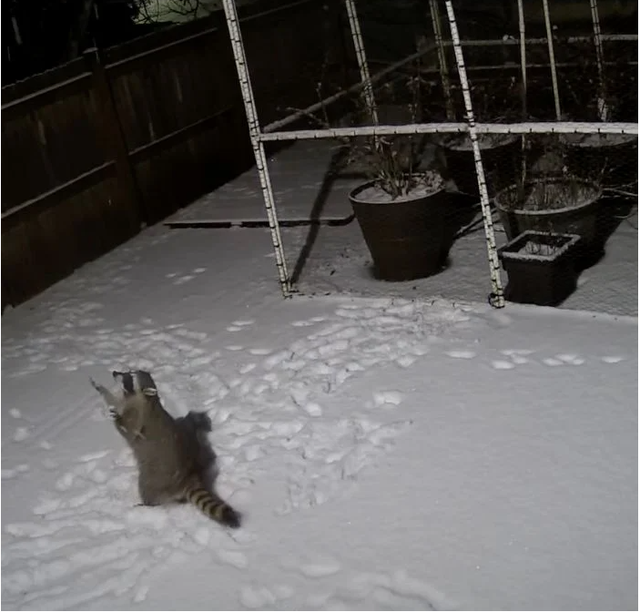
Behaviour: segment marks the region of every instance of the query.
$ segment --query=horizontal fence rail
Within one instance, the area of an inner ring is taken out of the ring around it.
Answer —
[[[283,132],[274,132],[260,135],[260,139],[264,141],[330,139],[337,139],[349,137],[369,136],[454,133],[463,133],[468,132],[468,125],[464,123],[426,123],[424,124],[392,125],[365,126],[308,130],[295,130]],[[606,124],[592,123],[560,122],[524,122],[523,123],[495,124],[478,123],[475,127],[478,133],[493,134],[613,134],[638,134],[638,123],[610,123]]]

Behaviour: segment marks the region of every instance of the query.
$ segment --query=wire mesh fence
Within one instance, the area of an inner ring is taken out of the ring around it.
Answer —
[[[320,74],[316,86],[318,103],[306,109],[294,109],[296,122],[287,117],[261,131],[258,141],[335,138],[338,153],[327,172],[330,176],[359,178],[363,184],[349,195],[361,234],[368,251],[370,276],[400,284],[381,283],[380,292],[395,292],[404,283],[419,281],[425,290],[458,299],[479,299],[478,287],[493,298],[500,297],[505,284],[507,300],[548,305],[569,304],[579,308],[637,314],[637,115],[637,35],[618,35],[597,18],[597,4],[590,3],[592,22],[579,27],[569,20],[556,25],[550,13],[530,27],[520,3],[518,28],[493,41],[476,38],[483,30],[456,23],[451,2],[429,2],[432,31],[416,37],[416,53],[390,65],[367,62],[366,51],[352,25],[358,15],[348,12],[356,44],[351,75],[360,74],[364,82],[346,90],[334,81],[336,71]],[[575,299],[574,293],[582,291],[588,269],[590,295],[607,296],[607,278],[629,287],[622,304],[610,309],[605,298]],[[465,37],[459,46],[453,32],[459,26]],[[457,259],[460,254],[466,263],[459,270]],[[605,284],[594,292],[594,282]]]

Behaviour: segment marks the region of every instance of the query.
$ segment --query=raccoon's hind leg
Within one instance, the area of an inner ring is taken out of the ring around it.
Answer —
[[[173,491],[164,486],[162,486],[150,479],[144,477],[140,475],[138,483],[138,487],[142,505],[149,506],[155,506],[182,501],[183,494],[182,491]]]

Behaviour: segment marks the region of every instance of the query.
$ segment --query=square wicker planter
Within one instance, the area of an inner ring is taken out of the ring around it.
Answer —
[[[520,234],[514,239],[499,249],[498,255],[509,278],[505,293],[506,299],[513,302],[550,306],[557,306],[576,290],[577,283],[576,260],[579,253],[577,249],[581,240],[580,235],[543,232],[529,230]]]

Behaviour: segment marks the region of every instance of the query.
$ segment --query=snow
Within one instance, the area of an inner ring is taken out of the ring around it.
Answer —
[[[333,180],[327,182],[326,173],[342,146],[340,142],[330,139],[323,139],[314,141],[299,141],[269,157],[269,171],[280,222],[319,220],[326,221],[344,221],[354,214],[348,198],[348,193],[362,182],[358,177],[340,175]],[[176,224],[203,223],[224,223],[239,224],[249,222],[256,223],[268,221],[258,175],[252,167],[240,177],[203,196],[196,202],[178,212],[169,221]]]
[[[568,144],[584,147],[591,147],[614,146],[625,144],[633,142],[637,142],[637,135],[631,134],[613,134],[596,133],[592,134],[561,134],[560,139]]]
[[[378,295],[362,297],[343,295],[280,297],[268,230],[174,230],[156,226],[3,317],[2,605],[8,609],[285,609],[367,610],[376,609],[637,609],[637,318],[512,305],[498,312],[485,304],[435,299],[423,293],[402,297],[389,284],[376,284]],[[243,513],[243,528],[228,532],[187,505],[153,508],[138,507],[134,460],[110,422],[89,378],[107,383],[110,370],[132,367],[151,370],[167,409],[176,416],[207,409],[214,425],[211,440],[219,461],[218,492]],[[289,248],[304,241],[308,227],[282,230]],[[328,228],[339,238],[347,228]]]
[[[515,142],[519,137],[513,134],[492,134],[482,133],[478,135],[477,139],[481,149],[490,149],[500,147]],[[469,137],[465,134],[459,135],[437,137],[436,140],[440,145],[451,150],[460,151],[471,151],[473,146]]]
[[[547,262],[557,259],[571,249],[580,240],[580,236],[573,234],[566,234],[554,235],[553,239],[543,233],[534,240],[530,240],[517,237],[507,245],[507,246],[502,252],[502,258],[510,260]],[[545,239],[552,243],[550,244],[545,244]]]
[[[375,184],[371,185],[360,190],[351,196],[357,201],[374,204],[385,204],[405,202],[429,196],[443,190],[445,185],[444,180],[437,174],[431,172],[422,175],[416,185],[412,187],[409,193],[404,193],[395,197]]]
[[[382,283],[374,279],[371,270],[371,258],[348,200],[350,190],[367,179],[354,177],[356,169],[332,181],[323,179],[330,167],[330,144],[323,140],[297,143],[277,154],[275,161],[283,159],[285,163],[270,163],[280,220],[315,219],[327,223],[340,218],[340,224],[332,227],[280,228],[290,272],[296,277],[301,291],[308,295],[336,295],[376,297],[432,298],[440,295],[452,300],[486,302],[491,289],[487,248],[478,206],[475,229],[456,240],[450,252],[448,265],[442,272],[429,278],[399,283]],[[577,289],[560,307],[636,317],[638,312],[638,259],[637,206],[630,209],[624,202],[612,203],[613,211],[621,222],[607,242],[603,259],[580,274]],[[236,228],[245,219],[264,211],[257,175],[254,169],[236,178],[225,187],[208,194],[167,220],[167,224],[192,223],[214,219],[236,219]],[[508,243],[497,213],[493,218],[497,247]],[[238,214],[236,192],[251,200],[251,209]],[[210,228],[206,236],[218,242],[224,234],[232,244],[237,233],[220,233]],[[165,275],[175,281],[180,275],[172,261],[166,266]],[[203,262],[199,258],[185,276],[192,276],[195,270],[201,271]],[[422,163],[427,166],[434,155],[429,146]],[[502,284],[506,285],[508,274],[501,268]],[[229,247],[221,245],[219,251],[227,254]]]

